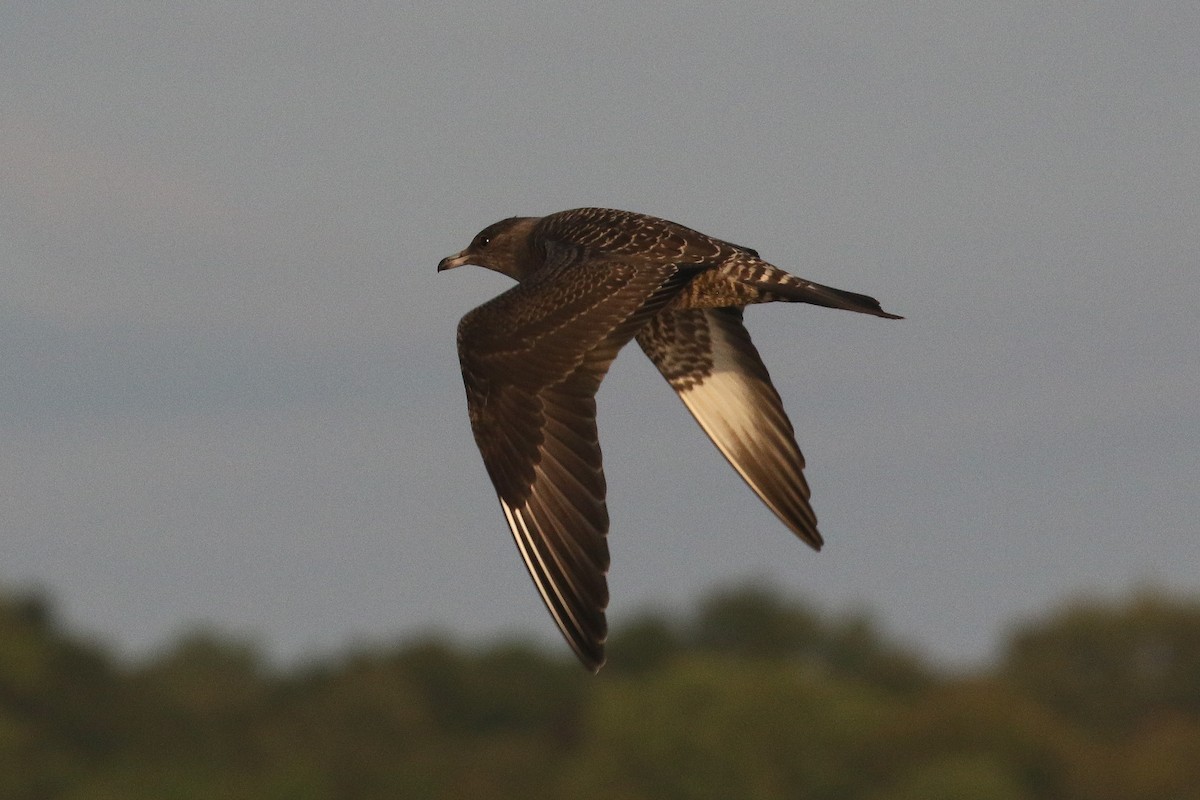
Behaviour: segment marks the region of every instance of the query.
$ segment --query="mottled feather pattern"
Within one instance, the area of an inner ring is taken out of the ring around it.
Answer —
[[[734,253],[737,247],[672,222],[631,212],[589,208],[557,213],[543,218],[535,227],[535,234],[548,241],[569,242],[593,252],[615,257],[634,256],[642,263],[666,263],[685,264],[718,263]]]
[[[704,320],[686,312],[670,311],[654,316],[638,334],[637,341],[651,361],[655,363],[672,388],[678,391],[686,389],[710,375],[713,365],[709,329]]]
[[[891,318],[872,298],[799,279],[762,260],[756,252],[659,218],[613,209],[581,208],[537,218],[510,218],[484,228],[465,250],[440,262],[439,270],[475,263],[517,279],[519,284],[465,315],[458,328],[458,346],[472,430],[522,559],[553,619],[580,660],[593,671],[603,663],[608,591],[605,577],[609,564],[606,486],[596,428],[595,393],[619,350],[634,337],[732,467],[789,529],[816,549],[822,544],[791,422],[741,319],[744,306],[769,301],[804,302]]]
[[[816,549],[824,542],[817,530],[817,519],[808,503],[810,492],[803,475],[804,459],[795,441],[793,428],[780,399],[742,321],[742,308],[683,309],[661,313],[637,335],[638,343],[675,390],[703,430],[752,489],[786,526]]]

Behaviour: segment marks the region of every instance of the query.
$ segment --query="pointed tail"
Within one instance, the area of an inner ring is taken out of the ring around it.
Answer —
[[[825,307],[848,310],[889,319],[903,319],[903,317],[883,311],[878,300],[869,296],[822,285],[799,278],[779,270],[765,279],[752,281],[751,285],[784,301],[802,302]]]

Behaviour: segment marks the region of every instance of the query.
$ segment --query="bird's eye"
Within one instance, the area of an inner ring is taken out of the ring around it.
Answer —
[[[491,236],[482,235],[477,238],[476,243],[476,247],[481,248],[479,249],[485,248],[488,246],[491,240]]]

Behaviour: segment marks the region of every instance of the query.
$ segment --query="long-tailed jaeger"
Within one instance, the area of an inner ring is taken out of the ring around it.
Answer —
[[[525,565],[562,634],[585,666],[597,671],[605,660],[609,515],[596,422],[595,393],[619,350],[633,338],[669,382],[705,432],[750,487],[787,527],[816,550],[822,543],[803,471],[805,463],[778,395],[743,323],[744,306],[777,301],[807,303],[898,320],[871,297],[820,285],[791,275],[761,259],[757,252],[662,219],[621,210],[581,208],[538,217],[511,217],[479,232],[466,249],[439,262],[438,272],[471,263],[514,278],[519,284],[464,315],[458,327],[457,340],[472,431]]]

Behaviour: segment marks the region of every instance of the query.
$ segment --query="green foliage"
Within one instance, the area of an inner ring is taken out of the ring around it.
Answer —
[[[915,764],[912,769],[906,772],[894,786],[872,796],[870,800],[1024,800],[1036,796],[1027,793],[1009,767],[999,757],[989,754],[975,754],[937,758]]]
[[[789,601],[770,588],[754,587],[716,593],[705,602],[695,623],[692,637],[699,649],[750,658],[787,658],[836,675],[861,679],[871,684],[899,691],[913,691],[930,684],[932,676],[916,656],[885,640],[867,615],[861,613],[825,620],[811,610]]]
[[[910,651],[887,640],[864,614],[827,616],[761,587],[717,593],[688,621],[650,614],[615,631],[609,667],[593,678],[567,657],[512,642],[475,652],[434,637],[363,651],[283,672],[265,663],[253,646],[210,631],[193,633],[143,664],[122,665],[103,650],[63,631],[44,599],[0,597],[0,797],[10,800],[262,798],[560,798],[620,800],[703,798],[846,800],[1147,800],[1200,797],[1200,606],[1188,600],[1147,593],[1122,604],[1083,602],[1016,631],[996,669],[969,676],[941,676]]]
[[[1001,666],[1002,672],[1025,691],[1070,718],[1098,732],[1124,735],[1157,714],[1182,712],[1194,717],[1200,714],[1200,601],[1175,600],[1147,591],[1120,605],[1080,601],[1062,610],[1049,619],[1023,625],[1011,636]]]
[[[1049,710],[993,678],[947,680],[923,694],[905,710],[875,732],[880,776],[891,776],[902,793],[933,782],[951,784],[967,774],[978,774],[980,784],[1016,797],[1091,797],[1085,785],[1093,773],[1097,753],[1089,739]]]
[[[770,587],[752,586],[716,592],[703,602],[695,619],[676,624],[658,614],[645,615],[617,633],[609,650],[614,654],[606,670],[621,673],[659,669],[673,659],[689,654],[723,655],[744,660],[783,660],[795,667],[863,681],[871,685],[898,692],[914,692],[933,683],[934,676],[916,655],[885,639],[868,616],[862,613],[829,618],[786,598]]]
[[[880,692],[864,685],[834,681],[804,666],[782,660],[742,660],[720,655],[692,657],[642,678],[601,683],[588,720],[587,746],[579,751],[569,773],[572,796],[587,798],[770,798],[779,797],[834,798],[852,796],[864,762],[871,757],[859,746],[894,707]]]
[[[131,731],[122,716],[129,692],[105,652],[62,635],[45,599],[30,596],[0,603],[0,798],[52,797],[78,781],[81,775],[113,756],[128,741]]]

